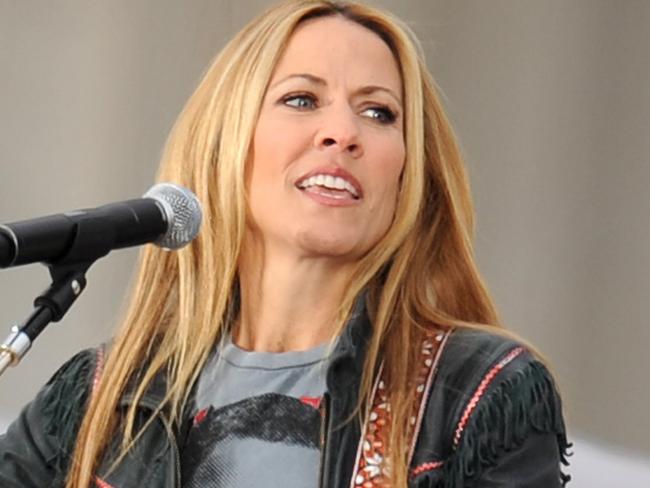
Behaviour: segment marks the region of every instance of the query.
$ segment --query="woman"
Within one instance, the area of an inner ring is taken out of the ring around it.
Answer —
[[[204,205],[204,228],[192,246],[175,254],[148,247],[142,255],[134,296],[122,329],[109,347],[81,353],[61,368],[0,442],[0,481],[3,486],[182,486],[215,486],[416,486],[420,487],[559,486],[568,479],[558,468],[567,446],[559,398],[550,375],[534,355],[499,328],[496,312],[476,269],[471,248],[472,208],[460,153],[414,39],[399,21],[370,7],[326,1],[298,0],[275,6],[245,27],[216,58],[177,122],[167,146],[158,178],[192,188]]]

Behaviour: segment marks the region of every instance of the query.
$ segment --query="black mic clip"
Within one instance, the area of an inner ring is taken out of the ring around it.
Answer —
[[[114,240],[105,226],[92,225],[96,222],[91,219],[82,219],[77,222],[73,240],[67,253],[53,262],[44,263],[48,268],[52,281],[51,285],[34,300],[34,309],[31,314],[21,326],[13,326],[10,334],[0,347],[0,375],[10,366],[16,366],[29,350],[33,342],[49,323],[60,321],[85,288],[87,284],[85,274],[95,261],[109,253],[111,249],[110,244]]]
[[[51,286],[34,300],[35,310],[23,325],[20,330],[27,335],[32,342],[51,321],[56,322],[60,321],[85,288],[87,284],[85,274],[93,263],[110,252],[114,237],[110,227],[100,225],[96,219],[88,218],[82,218],[76,222],[74,236],[66,254],[49,263],[45,263],[48,268],[52,281]]]

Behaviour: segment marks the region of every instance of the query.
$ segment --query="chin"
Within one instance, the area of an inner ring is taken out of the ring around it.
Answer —
[[[357,239],[350,239],[343,236],[330,234],[326,235],[320,233],[306,232],[297,236],[298,245],[307,253],[314,256],[318,256],[349,259],[351,260],[360,259],[367,250]]]

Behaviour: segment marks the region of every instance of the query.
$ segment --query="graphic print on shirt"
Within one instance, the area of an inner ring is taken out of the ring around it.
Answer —
[[[230,488],[303,486],[305,479],[314,479],[313,487],[317,485],[317,475],[312,468],[319,464],[320,452],[319,442],[321,421],[317,398],[302,399],[274,393],[248,398],[217,409],[211,406],[198,412],[183,451],[183,486],[189,488],[209,487]]]

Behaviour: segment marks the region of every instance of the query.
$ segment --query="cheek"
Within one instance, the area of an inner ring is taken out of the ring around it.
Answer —
[[[253,155],[251,167],[251,179],[254,183],[263,180],[268,187],[286,186],[289,177],[288,174],[297,159],[299,159],[308,144],[308,138],[304,135],[305,130],[299,131],[300,128],[290,124],[280,118],[262,114],[258,122],[253,138]]]
[[[248,168],[248,175],[247,179],[248,185],[248,193],[250,201],[260,200],[271,188],[272,184],[277,184],[282,172],[282,143],[275,135],[270,124],[261,119],[260,120],[254,133],[252,154]]]
[[[370,224],[372,230],[369,234],[375,239],[379,238],[387,233],[393,221],[399,196],[401,177],[404,166],[405,154],[404,144],[395,140],[394,144],[382,146],[383,151],[378,151],[375,155],[375,165],[373,173],[373,181],[375,188],[374,195],[370,210],[371,217]]]
[[[381,190],[380,192],[382,201],[378,203],[391,207],[390,208],[391,217],[396,205],[400,186],[401,178],[405,162],[405,150],[404,145],[401,140],[390,147],[387,147],[377,167],[382,169],[378,179]]]
[[[247,165],[246,178],[246,187],[248,207],[248,219],[250,224],[254,224],[254,227],[260,227],[266,219],[264,212],[265,207],[264,202],[268,198],[268,194],[270,190],[269,185],[272,180],[271,175],[272,162],[273,162],[272,146],[268,137],[263,127],[259,123],[254,135],[252,153]]]

